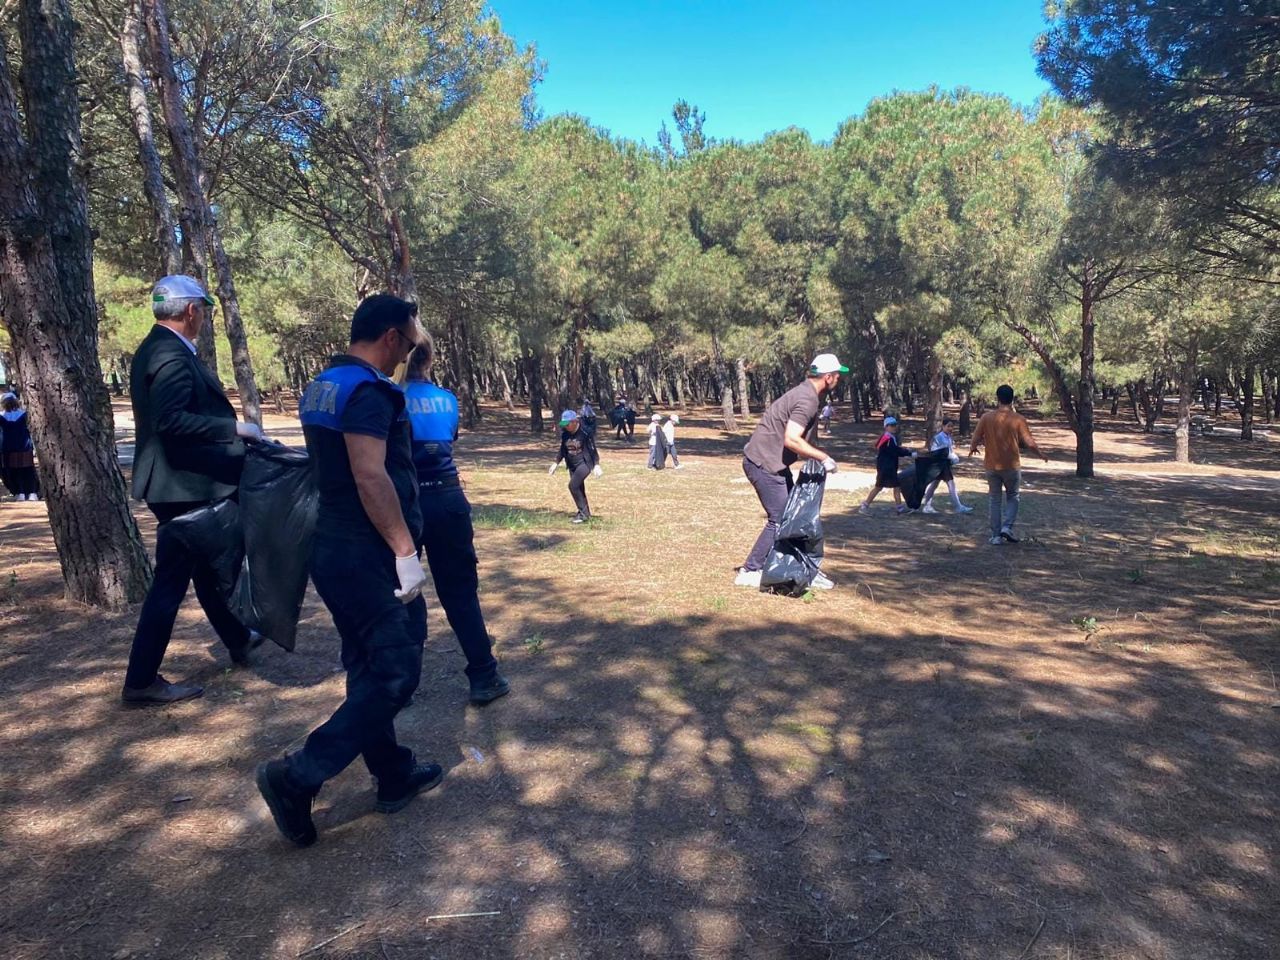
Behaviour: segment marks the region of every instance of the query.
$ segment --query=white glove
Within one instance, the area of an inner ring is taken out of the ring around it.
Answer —
[[[838,467],[834,459],[827,457],[822,461],[821,465],[826,473],[831,473],[837,472]]]
[[[911,451],[909,456],[913,459],[916,459],[918,456],[918,451]]]
[[[403,603],[408,603],[418,596],[427,578],[417,554],[411,554],[404,557],[396,557],[395,564],[400,587],[394,591],[394,596]]]
[[[602,476],[603,472],[601,466],[597,464],[593,469],[593,475],[598,478]]]
[[[235,427],[236,436],[251,442],[260,442],[263,438],[263,431],[257,424],[249,422],[241,422],[237,421]]]
[[[559,461],[553,463],[548,470],[548,475],[554,474],[559,466]]]

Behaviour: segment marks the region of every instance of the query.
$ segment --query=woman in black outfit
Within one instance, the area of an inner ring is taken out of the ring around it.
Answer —
[[[548,474],[554,473],[561,461],[565,461],[570,474],[568,487],[577,508],[577,513],[571,522],[576,524],[583,523],[590,519],[591,514],[585,488],[585,481],[588,474],[593,472],[596,477],[602,476],[598,453],[592,436],[582,426],[577,413],[571,410],[564,410],[559,421],[562,431],[559,453]]]

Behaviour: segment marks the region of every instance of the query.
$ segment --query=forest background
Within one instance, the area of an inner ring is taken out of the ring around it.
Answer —
[[[439,347],[438,379],[459,395],[465,424],[475,424],[484,397],[527,408],[532,430],[544,430],[546,412],[626,392],[641,405],[719,404],[726,432],[799,380],[812,354],[833,349],[853,368],[839,396],[856,420],[899,407],[937,429],[946,401],[958,405],[962,430],[1005,380],[1075,431],[1078,476],[1093,475],[1093,406],[1108,397],[1151,431],[1176,393],[1177,459],[1189,459],[1192,397],[1199,391],[1234,400],[1249,439],[1258,402],[1267,421],[1280,414],[1280,325],[1276,320],[1278,80],[1280,24],[1245,4],[1067,3],[1046,8],[1046,32],[1033,43],[1040,71],[1060,93],[1027,106],[973,91],[933,89],[878,98],[823,143],[792,127],[751,143],[715,139],[713,119],[682,99],[652,145],[616,138],[577,115],[541,116],[535,95],[543,64],[504,33],[498,14],[480,0],[229,0],[14,0],[4,5],[0,122],[4,263],[0,270],[1,343],[30,399],[54,530],[71,596],[112,604],[140,596],[148,566],[112,458],[104,382],[126,387],[130,356],[151,323],[147,292],[157,276],[178,271],[208,277],[220,308],[199,349],[256,421],[264,398],[282,406],[344,346],[353,304],[378,289],[417,300]],[[81,503],[59,491],[112,488]],[[106,547],[117,527],[129,532],[124,546]]]

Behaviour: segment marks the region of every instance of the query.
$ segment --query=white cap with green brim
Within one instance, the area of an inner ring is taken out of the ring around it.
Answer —
[[[155,284],[152,293],[152,303],[161,303],[176,300],[200,300],[209,305],[214,305],[215,301],[207,292],[202,284],[194,278],[186,275],[171,275],[163,278]]]
[[[824,353],[815,357],[809,368],[809,376],[819,376],[834,373],[846,374],[850,371],[847,366],[842,365],[834,354]]]

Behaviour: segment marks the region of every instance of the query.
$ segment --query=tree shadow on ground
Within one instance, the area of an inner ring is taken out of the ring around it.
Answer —
[[[434,609],[420,692],[398,723],[403,741],[450,768],[444,785],[392,818],[374,815],[369,781],[358,763],[321,793],[317,847],[294,851],[278,837],[251,783],[254,764],[295,746],[341,699],[336,640],[324,612],[309,594],[297,654],[270,651],[254,671],[226,673],[193,604],[187,606],[169,663],[210,683],[206,699],[157,711],[123,711],[114,701],[134,615],[98,615],[58,600],[56,563],[37,564],[0,605],[0,800],[3,804],[0,929],[14,958],[370,958],[858,957],[1230,960],[1267,956],[1280,934],[1274,798],[1280,783],[1270,664],[1275,648],[1275,517],[1219,487],[1131,478],[1085,482],[1047,473],[1029,477],[1018,547],[987,547],[982,508],[970,516],[856,516],[856,497],[828,499],[828,565],[841,590],[804,602],[705,587],[704,612],[637,605],[634,579],[565,577],[598,532],[565,532],[558,513],[489,496],[476,509],[484,533],[513,552],[487,568],[482,595],[514,693],[484,709],[467,708],[457,645]],[[754,504],[725,500],[719,522],[750,542]],[[1104,629],[1088,636],[1069,621],[1092,613]],[[685,531],[677,552],[706,539],[700,528]]]

